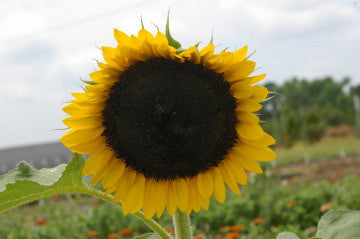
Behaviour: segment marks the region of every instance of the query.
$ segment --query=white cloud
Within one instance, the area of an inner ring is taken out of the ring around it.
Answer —
[[[343,62],[339,59],[335,58],[336,57],[330,58],[319,57],[317,58],[311,58],[302,63],[300,63],[298,67],[294,70],[294,75],[301,77],[312,78],[322,77],[323,76],[329,74],[333,75],[337,77],[341,77],[345,75],[343,75],[337,74],[340,73],[344,67],[346,67]]]

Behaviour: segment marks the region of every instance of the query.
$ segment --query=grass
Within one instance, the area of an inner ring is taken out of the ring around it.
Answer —
[[[306,144],[300,143],[288,149],[286,148],[279,148],[275,150],[278,156],[278,157],[275,161],[277,165],[284,165],[315,160],[321,160],[338,157],[342,157],[352,155],[356,155],[360,154],[360,138],[352,137],[346,138],[326,138],[320,141],[313,144]]]
[[[267,239],[274,238],[277,233],[285,230],[294,232],[303,237],[309,237],[314,235],[314,228],[322,215],[329,209],[347,209],[360,210],[360,192],[357,187],[360,183],[360,178],[350,177],[333,182],[324,181],[304,184],[284,184],[274,175],[269,174],[251,177],[250,184],[242,188],[243,195],[239,196],[228,192],[228,197],[226,203],[222,205],[212,200],[209,211],[203,211],[191,215],[193,228],[195,235],[205,235],[209,238],[225,238],[229,227],[242,225],[244,229],[239,232],[241,238],[250,239],[260,238]],[[50,238],[54,239],[67,238],[75,238],[86,239],[88,231],[96,231],[98,235],[91,238],[105,238],[112,233],[118,236],[112,238],[130,238],[138,234],[146,233],[150,230],[136,218],[132,216],[123,216],[120,209],[94,198],[76,195],[67,195],[56,201],[47,198],[33,205],[19,208],[0,215],[0,238],[25,239],[25,238],[36,239]],[[171,228],[171,218],[166,214],[159,222],[167,228]],[[123,237],[118,232],[129,227],[132,231],[131,235]],[[39,220],[47,221],[42,225],[36,225]],[[254,223],[261,218],[260,223]]]

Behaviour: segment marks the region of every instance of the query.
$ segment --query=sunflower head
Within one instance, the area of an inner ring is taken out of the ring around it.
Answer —
[[[257,161],[268,161],[275,158],[275,154],[268,146],[276,141],[259,127],[259,118],[253,113],[263,106],[259,103],[267,97],[268,91],[265,87],[253,85],[264,78],[265,74],[252,76],[256,63],[247,59],[247,46],[233,52],[224,51],[216,54],[212,43],[200,49],[197,45],[181,51],[175,48],[181,46],[170,35],[167,24],[166,35],[158,31],[155,36],[143,28],[135,37],[114,29],[114,35],[118,44],[115,48],[109,47],[102,47],[105,63],[97,63],[100,69],[90,74],[91,80],[83,93],[73,93],[74,99],[63,110],[71,116],[64,120],[64,124],[71,128],[60,140],[73,152],[89,154],[83,170],[83,175],[93,175],[91,182],[96,183],[101,181],[106,193],[114,193],[114,201],[122,201],[124,214],[134,213],[143,208],[146,217],[150,217],[155,213],[160,217],[165,208],[171,216],[178,209],[189,214],[202,208],[207,209],[211,195],[221,203],[225,201],[225,184],[235,193],[240,194],[238,184],[244,185],[248,182],[246,172],[263,173]]]

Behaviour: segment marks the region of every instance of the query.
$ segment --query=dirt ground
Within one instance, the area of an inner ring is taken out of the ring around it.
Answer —
[[[355,156],[339,157],[330,159],[307,162],[294,164],[283,166],[276,167],[272,169],[272,172],[277,175],[281,178],[285,180],[298,181],[306,181],[304,182],[312,181],[327,180],[330,182],[351,175],[356,177],[360,177],[360,155],[353,155]]]

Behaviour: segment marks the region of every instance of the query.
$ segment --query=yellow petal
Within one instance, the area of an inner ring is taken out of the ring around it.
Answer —
[[[185,180],[182,178],[181,178],[174,180],[172,183],[175,190],[176,199],[177,203],[178,206],[181,211],[185,211],[186,210],[189,198],[188,197],[188,189]]]
[[[117,163],[114,168],[110,173],[110,174],[106,176],[103,182],[103,187],[106,189],[110,187],[116,183],[120,178],[123,174],[125,170],[125,164],[119,159],[115,158],[112,160],[117,161]]]
[[[133,186],[135,182],[136,178],[136,172],[130,169],[126,168],[124,172],[122,178],[121,176],[121,181],[118,188],[116,189],[114,197],[114,201],[116,202],[120,200],[122,200],[128,195],[130,190]]]
[[[267,96],[268,94],[268,89],[266,87],[260,86],[253,86],[254,90],[254,94],[252,95],[251,99],[259,102],[263,101]]]
[[[243,166],[239,161],[238,163],[238,155],[237,155],[233,153],[229,154],[227,158],[224,162],[229,174],[231,174],[234,179],[235,179],[236,183],[238,183],[242,185],[246,185],[247,183],[247,176]]]
[[[153,35],[148,31],[145,29],[141,29],[138,33],[138,37],[140,41],[154,41],[155,39]]]
[[[238,100],[237,109],[235,110],[240,111],[254,112],[260,110],[262,107],[263,106],[256,101],[252,100],[248,98],[249,99],[244,99]]]
[[[254,114],[250,112],[243,111],[239,111],[238,113],[237,111],[237,118],[242,122],[250,124],[258,124],[259,122],[259,117],[258,117]]]
[[[102,125],[102,117],[100,116],[89,116],[85,117],[70,117],[62,121],[67,126],[71,128],[80,129],[87,129],[96,128]]]
[[[138,204],[143,198],[145,186],[145,177],[141,174],[136,174],[136,178],[135,181],[127,194],[124,199],[122,203],[124,215],[126,215],[132,211]]]
[[[233,84],[232,84],[230,88],[230,92],[231,91],[234,98],[239,99],[244,99],[248,98],[254,94],[254,89],[253,87],[248,85],[247,83],[245,84],[242,82],[237,82]]]
[[[248,49],[248,46],[246,45],[240,49],[238,49],[238,50],[234,52],[234,61],[240,61],[244,60],[245,56],[246,57]]]
[[[67,145],[67,146],[72,152],[76,152],[82,154],[91,154],[97,151],[97,149],[106,145],[106,141],[104,137],[103,136],[99,136],[99,137],[86,141],[82,141],[76,144],[71,145]]]
[[[208,59],[214,54],[214,45],[215,44],[211,43],[210,44],[203,48],[200,52],[200,54],[201,62],[205,62],[209,60]]]
[[[79,99],[72,101],[70,101],[74,103],[75,104],[80,105],[91,106],[95,106],[97,105],[105,102],[107,98],[107,95],[101,94],[95,94],[87,92]]]
[[[120,31],[116,29],[114,29],[114,37],[118,43],[119,44],[126,44],[130,41],[128,40],[130,39],[128,35],[123,32]]]
[[[108,70],[101,70],[97,71],[90,73],[90,77],[94,82],[106,85],[110,85],[111,86],[116,82],[118,81],[120,73],[118,72],[111,72]]]
[[[165,208],[167,201],[168,182],[169,181],[160,181],[158,182],[157,183],[157,190],[156,194],[157,198],[157,202],[156,209],[157,217],[160,218]]]
[[[106,147],[102,147],[92,154],[86,159],[85,164],[82,171],[82,175],[84,176],[93,174],[97,172],[98,171],[100,171],[105,164],[114,157],[114,153],[110,150],[109,151]]]
[[[252,85],[262,80],[266,77],[266,74],[263,74],[259,75],[250,77],[246,77],[246,78],[249,82],[251,86]]]
[[[244,156],[245,157],[249,157],[257,161],[270,161],[276,158],[276,155],[270,148],[261,146],[262,147],[257,147],[245,144],[237,144],[235,148],[234,146],[234,149],[240,152],[241,151]]]
[[[98,84],[94,84],[96,85],[89,85],[85,87],[87,92],[95,94],[109,95],[108,94],[110,88],[110,85]]]
[[[101,181],[104,177],[110,173],[116,164],[116,161],[114,160],[109,160],[104,166],[102,169],[102,170],[96,172],[93,176],[90,181],[92,184],[96,184]]]
[[[116,69],[120,70],[124,68],[123,67],[121,64],[118,64],[122,62],[117,60],[118,56],[117,58],[118,51],[117,53],[117,48],[107,47],[103,46],[105,47],[102,47],[103,57],[106,63],[111,66],[114,68],[112,69]]]
[[[235,179],[231,173],[231,169],[228,169],[226,164],[224,162],[218,166],[220,170],[225,183],[226,183],[233,193],[240,195],[241,194]]]
[[[242,61],[238,63],[233,65],[229,70],[224,73],[224,76],[227,81],[232,82],[234,81],[243,79],[253,72],[255,68],[256,63],[252,61]]]
[[[254,146],[267,146],[275,144],[276,140],[271,136],[265,132],[264,131],[264,135],[259,139],[255,140],[251,140],[242,138],[242,141],[247,144]]]
[[[211,196],[213,192],[214,188],[214,186],[213,179],[211,174],[206,172],[207,173],[201,173],[197,175],[197,183],[198,189],[201,194],[204,198],[207,198]]]
[[[263,173],[263,171],[258,163],[254,160],[252,160],[248,158],[240,157],[239,160],[242,164],[246,170],[254,173]]]
[[[156,211],[157,207],[155,206],[157,205],[156,198],[156,181],[152,179],[148,179],[147,178],[146,183],[144,198],[144,214],[145,218],[149,218],[153,216],[153,215]]]
[[[87,100],[88,96],[87,98],[87,93],[71,93],[73,97],[77,99],[78,100]]]
[[[193,46],[191,46],[191,47],[183,52],[182,52],[180,56],[184,58],[187,61],[189,61],[195,64],[199,64],[200,62],[200,54],[197,48]]]
[[[142,52],[143,53],[149,56],[154,56],[153,47],[155,44],[155,39],[151,33],[144,29],[141,29],[138,34],[139,44],[140,48]]]
[[[169,48],[168,41],[165,35],[160,32],[159,32],[156,34],[155,43],[153,46],[153,51],[156,56],[159,56],[168,59],[173,59],[173,56],[171,55],[175,54],[176,50],[173,53],[171,48]]]
[[[240,123],[236,126],[236,130],[240,136],[246,139],[255,140],[257,140],[263,137],[264,133],[263,129],[261,128],[259,124],[252,124],[244,123]]]
[[[66,113],[72,116],[78,116],[82,117],[87,116],[93,115],[92,116],[96,115],[100,115],[104,108],[103,106],[80,106],[75,104],[71,104],[69,105],[64,107],[63,110]]]
[[[177,208],[177,203],[175,190],[172,182],[169,182],[168,187],[167,204],[166,206],[167,208],[168,213],[171,217],[174,214]]]
[[[226,195],[225,187],[224,183],[220,170],[216,167],[214,167],[211,172],[213,177],[214,185],[214,196],[217,201],[221,203],[224,203]]]
[[[234,65],[234,61],[233,60],[234,56],[232,52],[220,52],[222,53],[218,54],[219,59],[217,63],[218,64],[214,64],[211,69],[212,69],[219,73],[223,73],[227,71]]]
[[[104,130],[104,127],[100,127],[92,129],[87,129],[81,130],[73,129],[67,132],[59,141],[66,145],[72,145],[77,144],[81,142],[87,141],[95,138],[101,135]]]
[[[194,197],[200,205],[202,207],[206,210],[208,209],[210,201],[210,197],[205,198],[205,197],[202,196],[198,189],[197,184],[197,178],[195,177],[193,177],[190,179],[193,191]],[[195,201],[193,201],[194,209],[198,207],[200,206],[198,205],[197,205]],[[192,198],[191,199],[192,201]]]
[[[201,206],[197,197],[197,195],[195,192],[195,191],[194,187],[198,187],[196,185],[192,185],[191,180],[190,178],[185,178],[185,180],[187,184],[189,195],[189,200],[187,208],[185,212],[188,216],[190,214],[192,210],[197,211],[199,211],[201,207]]]

